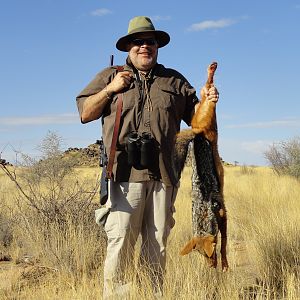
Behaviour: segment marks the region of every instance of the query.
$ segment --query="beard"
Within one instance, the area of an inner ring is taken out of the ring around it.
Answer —
[[[149,70],[153,68],[157,61],[157,53],[156,55],[152,55],[152,53],[147,54],[149,55],[137,54],[133,57],[130,57],[133,64],[138,70],[145,71]]]

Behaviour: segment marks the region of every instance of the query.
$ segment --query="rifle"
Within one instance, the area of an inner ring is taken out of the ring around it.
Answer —
[[[108,196],[108,188],[107,171],[106,167],[107,167],[108,160],[106,150],[104,146],[103,139],[101,136],[101,140],[97,140],[97,142],[95,142],[99,145],[100,155],[99,164],[102,169],[101,177],[100,182],[100,204],[103,205],[107,202]],[[110,66],[113,66],[114,55],[110,55]],[[102,126],[103,129],[103,122],[104,124],[103,116],[101,120]]]

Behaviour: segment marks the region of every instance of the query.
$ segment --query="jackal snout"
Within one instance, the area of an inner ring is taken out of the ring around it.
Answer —
[[[186,244],[182,250],[181,249],[180,255],[185,255],[189,253],[193,250],[197,250],[198,251],[205,256],[209,258],[211,258],[214,254],[216,250],[216,237],[215,237],[211,235],[207,236],[199,237],[194,237]]]

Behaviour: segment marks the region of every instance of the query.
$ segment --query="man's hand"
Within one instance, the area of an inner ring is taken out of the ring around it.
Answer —
[[[101,117],[104,108],[107,103],[113,94],[117,93],[129,86],[131,81],[133,77],[133,73],[128,71],[121,71],[123,72],[118,72],[110,84],[109,84],[102,90],[96,94],[90,96],[84,101],[81,113],[81,122],[86,123],[95,120]]]
[[[217,103],[219,98],[219,93],[215,86],[213,85],[208,89],[206,86],[202,87],[200,94],[201,94],[201,98],[205,98],[204,97],[209,101]]]
[[[132,81],[133,75],[133,73],[128,71],[121,71],[123,72],[118,72],[110,84],[107,85],[106,89],[109,96],[113,95],[112,94],[120,92],[120,91],[129,86],[131,81]]]

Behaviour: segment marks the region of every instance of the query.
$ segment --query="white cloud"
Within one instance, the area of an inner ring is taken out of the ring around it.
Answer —
[[[239,124],[227,125],[226,128],[262,128],[285,127],[300,127],[300,120],[296,119],[290,119],[286,120],[280,120],[256,122],[252,123]]]
[[[237,22],[236,21],[232,19],[222,19],[218,20],[208,20],[198,23],[193,24],[186,30],[191,31],[201,31],[213,29],[217,29],[227,27],[232,25]]]
[[[273,142],[265,140],[258,140],[256,141],[252,141],[242,142],[241,145],[242,150],[256,154],[261,154],[265,152],[269,147],[269,146],[273,144]]]
[[[66,124],[77,123],[79,122],[79,118],[78,114],[69,113],[65,113],[67,114],[53,115],[36,116],[30,117],[12,117],[0,118],[0,125],[9,126],[14,126],[33,125],[37,125],[58,124]]]
[[[219,140],[219,151],[221,156],[226,162],[230,162],[232,163],[236,161],[240,164],[253,165],[266,165],[266,161],[264,157],[264,153],[273,142],[266,140],[244,140],[225,138],[221,136]]]
[[[112,13],[113,12],[108,9],[104,8],[99,8],[101,9],[97,9],[91,12],[91,15],[94,16],[101,17]]]

